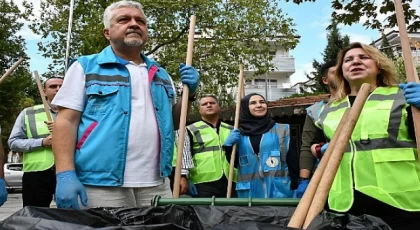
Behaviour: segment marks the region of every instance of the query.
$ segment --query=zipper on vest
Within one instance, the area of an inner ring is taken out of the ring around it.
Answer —
[[[259,147],[260,153],[257,155],[254,150],[250,141],[250,137],[248,135],[247,140],[247,141],[251,150],[252,154],[254,154],[256,157],[258,161],[258,175],[261,177],[258,179],[262,180],[263,191],[264,193],[264,197],[267,198],[267,187],[262,166],[261,157],[262,144],[263,140],[265,134],[263,134],[260,141]]]
[[[356,151],[356,147],[354,142],[351,138],[350,140],[351,154],[352,154],[351,161],[351,166],[350,170],[351,169],[352,185],[353,189],[355,189],[355,183],[354,166],[354,160]]]

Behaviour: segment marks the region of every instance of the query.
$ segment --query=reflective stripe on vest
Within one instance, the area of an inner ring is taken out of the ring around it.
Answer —
[[[193,147],[193,159],[195,167],[190,170],[190,178],[195,184],[216,181],[220,179],[224,174],[228,179],[229,175],[230,164],[226,159],[225,153],[222,149],[223,144],[233,127],[221,122],[219,129],[219,134],[217,134],[215,130],[204,122],[202,120],[187,127],[190,131],[193,137],[193,139],[191,143]],[[236,181],[236,168],[234,171],[234,181]]]
[[[322,101],[320,101],[307,108],[306,107],[307,115],[312,118],[311,119],[315,122],[319,119],[320,112],[322,108],[325,103],[324,100]]]
[[[417,151],[415,141],[409,136],[407,126],[407,105],[402,91],[397,87],[378,87],[369,97],[364,106],[356,125],[330,191],[328,200],[330,209],[341,212],[348,211],[353,203],[353,188],[371,197],[397,208],[409,211],[420,211],[420,167],[417,160]],[[322,129],[327,137],[331,138],[345,110],[350,105],[347,97],[343,101],[325,105],[319,120],[316,125]]]
[[[254,164],[259,165],[249,168],[258,168],[259,170],[252,173],[238,173],[238,182],[246,181],[250,181],[255,179],[259,179],[263,177],[288,177],[288,167],[286,161],[288,149],[289,149],[290,133],[289,125],[285,124],[277,124],[268,132],[277,135],[279,143],[280,149],[271,149],[270,153],[277,152],[273,150],[280,150],[280,156],[269,156],[275,158],[279,157],[280,161],[277,166],[277,170],[264,170],[263,165],[267,163],[263,159],[260,163],[260,156],[255,161],[247,160],[247,166]],[[242,156],[255,159],[257,157],[254,155],[250,156],[245,152],[240,154],[240,159]],[[263,143],[264,137],[267,134],[263,134],[261,141]],[[250,143],[248,139],[250,137],[242,137],[247,138],[246,142]],[[260,149],[261,154],[263,151],[267,152],[266,150]],[[251,148],[251,146],[247,146]],[[243,148],[240,149],[243,150]]]
[[[43,122],[48,120],[47,116],[44,109],[43,105],[39,105],[25,109],[25,119],[26,134],[28,138],[36,138],[34,139],[44,138],[50,135],[48,128],[48,126]],[[26,172],[43,171],[50,168],[54,165],[54,156],[51,148],[40,148],[33,151],[25,152],[23,155],[23,171]]]

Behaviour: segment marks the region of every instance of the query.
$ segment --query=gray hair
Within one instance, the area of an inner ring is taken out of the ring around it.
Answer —
[[[143,7],[139,2],[122,0],[122,1],[115,2],[110,5],[105,9],[103,17],[103,21],[105,29],[107,29],[110,27],[111,21],[113,15],[112,11],[116,9],[123,8],[135,8],[139,10],[144,14]]]

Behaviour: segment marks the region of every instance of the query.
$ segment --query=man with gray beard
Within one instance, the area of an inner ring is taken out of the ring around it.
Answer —
[[[104,13],[104,35],[111,43],[101,53],[81,57],[69,67],[62,87],[52,103],[59,106],[59,113],[55,122],[53,146],[56,162],[57,179],[56,196],[57,208],[79,208],[79,197],[82,204],[88,208],[100,206],[107,207],[136,207],[150,205],[153,196],[172,197],[168,177],[171,173],[174,142],[174,129],[178,129],[181,101],[176,103],[175,91],[172,80],[165,70],[141,52],[148,39],[147,19],[140,3],[132,1],[119,1],[108,6]],[[193,100],[199,81],[199,74],[193,67],[181,64],[180,68],[181,82],[189,87],[189,97]]]

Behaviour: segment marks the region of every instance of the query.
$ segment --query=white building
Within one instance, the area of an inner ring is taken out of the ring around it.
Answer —
[[[397,56],[402,56],[401,43],[399,32],[400,31],[394,30],[392,31],[391,31],[384,36],[386,36],[393,51],[396,57]],[[420,61],[420,32],[408,32],[408,35],[410,42],[412,54],[413,57],[417,62]],[[382,37],[372,42],[371,45],[375,46],[376,48],[380,49],[382,48]]]
[[[297,93],[297,87],[293,88],[291,84],[290,77],[295,71],[295,59],[281,46],[275,46],[273,41],[272,49],[269,53],[273,58],[272,62],[274,66],[268,73],[262,76],[255,76],[255,69],[250,68],[245,70],[245,76],[246,80],[245,85],[245,95],[252,93],[258,93],[264,96],[269,101],[275,101],[281,98],[289,96],[293,94]],[[299,36],[295,36],[296,39],[300,38]]]

